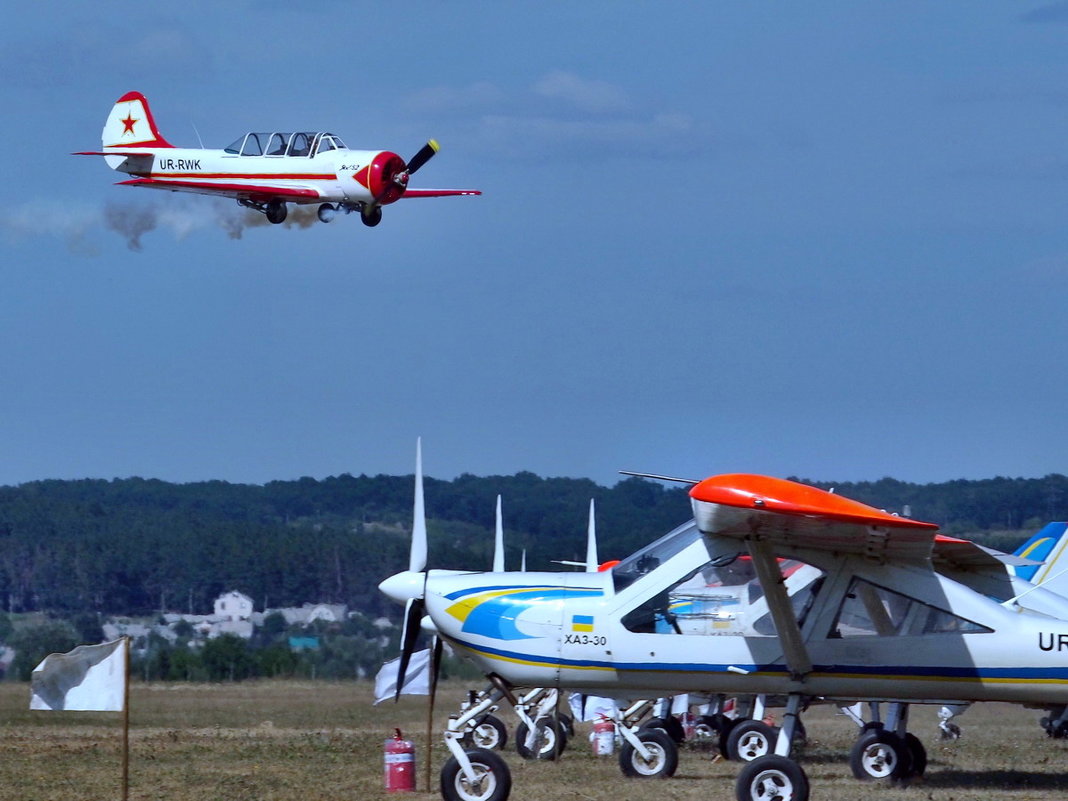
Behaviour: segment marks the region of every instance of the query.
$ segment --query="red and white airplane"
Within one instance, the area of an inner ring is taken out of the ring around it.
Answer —
[[[115,103],[102,131],[102,151],[80,151],[74,154],[103,156],[110,168],[133,176],[118,185],[122,185],[232,197],[241,205],[264,213],[271,223],[282,223],[287,217],[287,203],[318,204],[318,219],[327,223],[337,211],[359,211],[364,225],[375,226],[381,221],[382,207],[402,198],[482,194],[476,189],[411,189],[408,179],[438,151],[438,144],[432,139],[408,162],[389,150],[350,150],[337,135],[327,132],[249,132],[223,149],[177,148],[164,138],[157,127],[146,98],[139,92],[128,92]]]

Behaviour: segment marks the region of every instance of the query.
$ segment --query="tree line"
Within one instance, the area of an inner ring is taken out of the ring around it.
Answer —
[[[0,609],[9,612],[151,614],[165,610],[202,614],[210,612],[214,597],[235,588],[253,597],[257,608],[293,606],[309,601],[343,603],[372,615],[397,611],[377,593],[377,582],[406,565],[412,509],[413,476],[344,475],[317,480],[310,478],[253,485],[213,481],[179,484],[144,478],[39,481],[0,488]],[[544,478],[523,471],[514,475],[425,481],[431,566],[488,570],[492,557],[495,497],[503,496],[507,567],[516,570],[524,550],[529,569],[558,569],[553,560],[583,560],[589,499],[595,499],[601,559],[620,558],[691,517],[687,488],[632,477],[606,488],[586,479]],[[1002,478],[920,485],[887,478],[872,482],[809,482],[872,505],[940,524],[948,533],[969,535],[1010,551],[1027,533],[1068,512],[1068,477],[1055,474],[1036,479]]]

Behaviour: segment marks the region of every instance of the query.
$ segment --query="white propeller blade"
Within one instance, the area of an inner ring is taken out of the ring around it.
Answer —
[[[421,453],[421,438],[417,438],[417,445],[415,483],[415,491],[411,549],[410,554],[409,571],[417,573],[425,571],[427,561],[427,534],[424,502],[422,460]]]
[[[495,540],[492,572],[504,572],[504,555],[503,530],[501,496],[498,494],[496,504],[496,517]]]
[[[597,550],[594,500],[591,497],[589,512],[586,563],[586,572],[597,572],[599,565]]]

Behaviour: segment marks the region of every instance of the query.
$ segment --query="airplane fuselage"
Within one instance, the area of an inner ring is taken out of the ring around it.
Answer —
[[[382,190],[382,185],[375,185],[374,166],[396,156],[385,151],[336,150],[311,156],[252,156],[231,154],[220,149],[154,148],[132,157],[109,155],[105,157],[113,168],[131,175],[134,180],[124,183],[158,189],[245,198],[258,201],[268,199],[280,191],[288,201],[299,203],[337,202],[370,203],[375,199],[374,189]]]
[[[681,549],[629,582],[612,573],[428,574],[426,607],[438,631],[482,669],[519,686],[560,686],[624,698],[685,692],[799,694],[847,699],[928,701],[1004,701],[1041,704],[1068,703],[1068,621],[1012,610],[925,566],[877,564],[866,558],[799,549],[776,556],[799,560],[804,566],[786,580],[812,667],[803,676],[793,672],[762,598],[751,592],[688,578],[699,568],[740,550],[737,539],[706,535],[694,537]]]

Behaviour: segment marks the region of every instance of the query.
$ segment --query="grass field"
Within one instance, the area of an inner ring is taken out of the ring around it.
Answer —
[[[365,683],[318,683],[293,681],[214,685],[134,684],[131,691],[130,798],[139,801],[333,801],[384,798],[382,743],[396,725],[417,741],[420,797],[425,789],[425,714],[422,699],[406,698],[400,703],[371,707],[371,688]],[[960,720],[965,736],[947,745],[938,741],[935,709],[917,706],[912,713],[912,730],[925,742],[931,760],[926,779],[903,788],[858,783],[849,772],[848,751],[857,729],[831,709],[813,708],[805,716],[810,742],[802,757],[815,800],[898,799],[902,801],[984,799],[1061,801],[1068,792],[1068,743],[1049,740],[1036,722],[1041,713],[1000,704],[973,707]],[[87,801],[120,798],[121,720],[120,714],[29,712],[27,684],[4,683],[0,685],[0,801]],[[736,765],[684,747],[677,775],[668,781],[624,779],[615,758],[594,758],[582,727],[559,762],[524,762],[510,743],[503,753],[513,772],[514,801],[621,801],[638,798],[701,801],[733,799]],[[457,707],[464,687],[450,683],[439,692],[436,727]],[[438,772],[447,754],[438,736],[432,759],[433,797],[437,797]],[[512,730],[515,718],[501,714]]]

